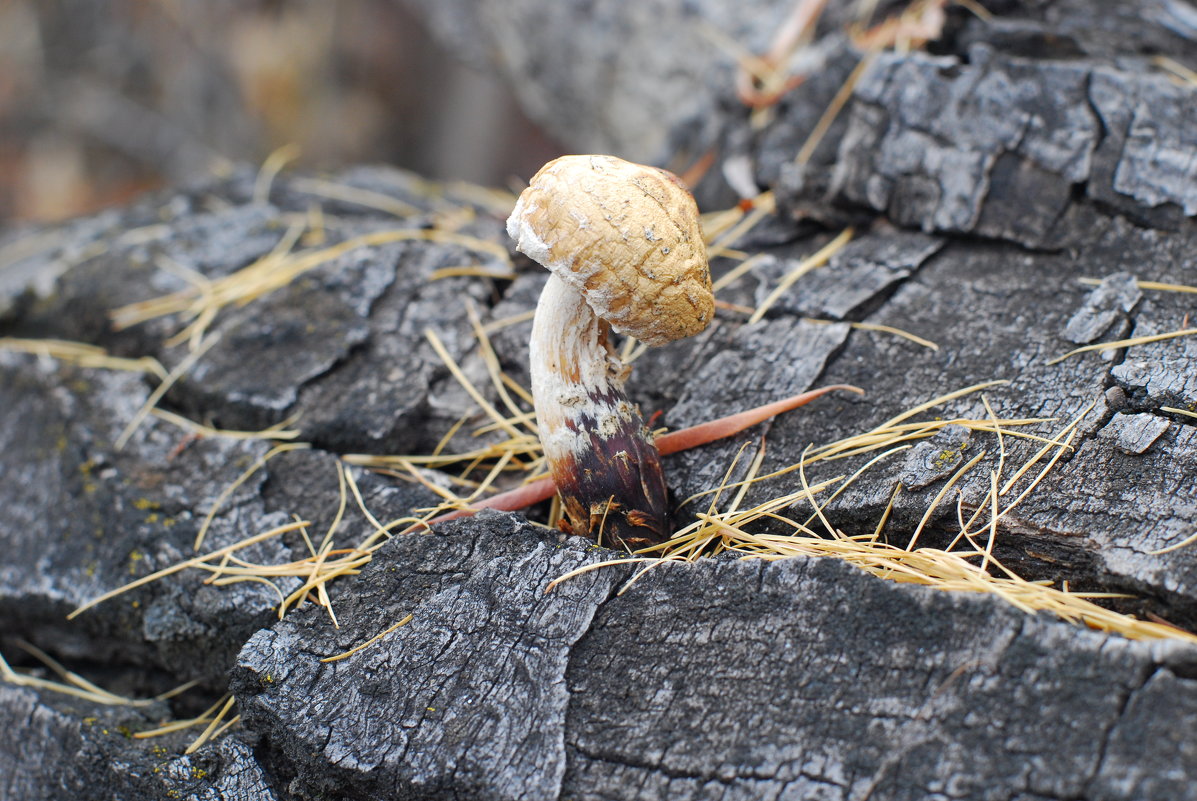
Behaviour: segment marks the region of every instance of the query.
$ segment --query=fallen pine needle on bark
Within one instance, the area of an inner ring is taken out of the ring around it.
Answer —
[[[1160,334],[1149,335],[1090,345],[1077,348],[1047,362],[1049,366],[1059,363],[1072,356],[1088,352],[1098,352],[1129,347],[1197,334],[1197,328],[1187,328],[1179,330]]]

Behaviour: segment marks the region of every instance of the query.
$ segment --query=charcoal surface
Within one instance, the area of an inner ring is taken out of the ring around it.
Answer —
[[[277,801],[279,797],[249,746],[236,734],[193,755],[182,754],[190,739],[185,735],[176,734],[153,740],[134,740],[134,733],[154,728],[155,718],[165,711],[162,704],[142,710],[93,704],[27,688],[4,685],[0,687],[0,722],[8,732],[20,732],[0,754],[0,797],[8,799],[43,799],[53,801],[86,798],[146,798],[243,799],[255,801]]]
[[[204,570],[181,569],[66,618],[71,611],[130,582],[285,525],[238,557],[277,565],[307,558],[327,540],[337,553],[430,505],[457,474],[389,460],[381,472],[361,467],[367,458],[465,451],[502,438],[471,393],[505,414],[523,401],[495,389],[481,328],[508,376],[526,382],[528,317],[545,279],[505,241],[503,195],[441,186],[381,166],[262,179],[248,166],[219,179],[182,185],[96,216],[0,237],[0,654],[19,675],[49,681],[56,673],[32,655],[39,649],[81,677],[148,704],[101,706],[30,681],[0,683],[0,718],[16,735],[0,742],[0,798],[219,798],[276,801],[376,798],[669,799],[1186,799],[1197,771],[1197,652],[1180,638],[1139,642],[1017,607],[992,594],[946,592],[876,578],[835,559],[742,560],[726,555],[690,563],[598,565],[621,556],[545,527],[546,509],[488,514],[382,540],[370,561],[279,618],[278,606],[305,578],[218,583]],[[832,383],[858,385],[725,440],[664,459],[679,527],[710,508],[793,497],[759,532],[787,534],[795,521],[817,532],[945,548],[965,524],[974,543],[1021,576],[1100,595],[1102,605],[1197,631],[1197,491],[1197,386],[1191,330],[1197,277],[1197,89],[1157,56],[1192,66],[1197,39],[1191,7],[1178,0],[1113,1],[1101,16],[1080,0],[992,2],[992,21],[950,6],[940,38],[922,49],[879,53],[858,73],[848,3],[827,12],[805,57],[785,66],[809,77],[755,115],[736,97],[735,44],[763,53],[792,3],[664,0],[597,7],[585,2],[410,2],[437,33],[478,64],[495,57],[528,110],[575,152],[608,151],[681,169],[712,155],[698,195],[711,212],[768,189],[778,209],[712,261],[717,281],[752,259],[720,292],[716,321],[700,336],[637,356],[627,391],[655,423],[677,429]],[[795,467],[813,450],[912,418],[939,428],[893,448]],[[132,738],[165,722],[198,716],[230,691],[237,723],[190,754],[183,753],[210,721],[159,738]],[[92,345],[123,364],[48,350],[51,339]],[[841,475],[857,477],[833,498],[801,492]],[[204,292],[247,291],[205,317]],[[851,74],[859,76],[834,119],[818,122]],[[171,294],[191,302],[155,316],[139,313]],[[811,260],[846,230],[847,244],[824,261]],[[750,470],[777,477],[732,491]],[[874,23],[905,6],[880,2]]]
[[[992,604],[989,598],[884,583],[834,560],[737,561],[725,559],[667,565],[634,579],[628,565],[602,568],[545,588],[564,572],[594,564],[603,556],[580,540],[537,531],[513,516],[489,514],[432,534],[392,541],[361,576],[343,607],[341,630],[313,611],[253,636],[238,659],[233,685],[248,724],[291,761],[302,797],[374,798],[620,798],[631,788],[650,798],[926,798],[942,792],[972,798],[1006,798],[1014,788],[1046,798],[1169,798],[1186,791],[1179,777],[1197,767],[1197,751],[1169,733],[1192,713],[1187,703],[1173,705],[1169,693],[1192,699],[1196,649],[1134,643]],[[345,659],[325,663],[410,615],[412,621]],[[1170,742],[1159,754],[1142,747],[1156,737]]]

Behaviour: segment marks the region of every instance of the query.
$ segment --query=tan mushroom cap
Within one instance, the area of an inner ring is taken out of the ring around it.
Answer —
[[[532,179],[507,222],[507,231],[517,242],[517,249],[554,272],[566,283],[581,292],[597,316],[608,321],[616,330],[654,346],[701,332],[712,319],[714,303],[705,248],[694,199],[675,176],[667,171],[602,155],[564,156],[546,164]]]

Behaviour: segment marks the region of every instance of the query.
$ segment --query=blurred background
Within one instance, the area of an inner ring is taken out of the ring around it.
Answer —
[[[504,186],[512,176],[528,176],[561,149],[522,115],[510,92],[492,72],[468,68],[434,42],[415,16],[394,0],[0,0],[0,224],[55,221],[121,203],[147,189],[228,170],[235,162],[259,163],[282,145],[298,145],[297,166],[327,170],[352,163],[383,162],[414,170],[426,177]]]

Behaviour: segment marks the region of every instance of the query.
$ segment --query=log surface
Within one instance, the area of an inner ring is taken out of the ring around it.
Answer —
[[[655,568],[629,585],[639,566],[604,566],[544,592],[555,577],[618,555],[493,512],[389,541],[362,572],[329,585],[338,624],[311,603],[278,621],[276,591],[254,581],[214,587],[192,570],[149,584],[66,620],[68,612],[100,594],[188,558],[211,511],[203,552],[300,518],[317,543],[339,518],[337,543],[355,542],[372,530],[351,496],[340,516],[339,456],[428,452],[474,404],[428,343],[430,329],[478,387],[490,384],[466,308],[472,303],[484,325],[531,310],[545,276],[519,257],[503,258],[502,213],[473,196],[392,170],[361,167],[327,179],[391,198],[388,210],[318,193],[309,176],[282,174],[255,203],[256,169],[142,198],[130,206],[42,231],[33,245],[1,236],[0,298],[0,337],[72,339],[178,368],[191,350],[167,343],[188,321],[177,315],[117,329],[109,312],[251,266],[305,226],[293,248],[307,252],[398,229],[411,237],[332,255],[281,288],[216,315],[209,347],[158,406],[220,429],[257,429],[290,419],[308,448],[277,454],[226,498],[223,491],[271,450],[269,442],[194,434],[166,418],[149,416],[115,447],[159,378],[0,349],[0,651],[13,666],[50,677],[18,644],[23,638],[112,691],[145,698],[195,679],[192,695],[143,707],[101,706],[35,688],[0,683],[0,721],[20,735],[0,743],[0,799],[223,798],[265,801],[324,798],[719,799],[1194,799],[1197,650],[1177,641],[1142,643],[1016,609],[995,596],[944,592],[881,580],[834,560],[739,561],[724,557]],[[730,185],[772,191],[780,209],[734,245],[760,259],[718,297],[727,303],[708,332],[640,357],[627,387],[646,415],[676,429],[831,383],[857,384],[867,396],[832,395],[737,438],[663,460],[675,502],[719,485],[743,442],[766,440],[762,473],[796,463],[806,448],[858,434],[933,397],[984,382],[1005,381],[934,410],[942,419],[1051,418],[1032,430],[1047,437],[1079,417],[1072,446],[1038,487],[1002,518],[992,554],[1023,577],[1127,596],[1103,603],[1197,630],[1197,548],[1177,546],[1197,528],[1197,382],[1193,336],[1055,360],[1077,347],[1192,327],[1193,295],[1139,286],[1135,280],[1197,286],[1197,87],[1160,68],[1156,55],[1197,64],[1197,36],[1189,6],[1176,0],[1110,3],[1099,16],[1082,0],[992,3],[990,23],[952,6],[944,36],[926,51],[878,54],[808,160],[794,159],[859,58],[842,33],[847,11],[831,11],[818,30],[818,68],[755,124],[734,95],[733,57],[709,42],[711,26],[762,53],[790,4],[666,0],[589,9],[583,2],[412,2],[467,57],[497,55],[528,109],[571,148],[688,164],[715,145],[718,159],[697,191],[714,209],[735,202]],[[941,548],[984,500],[994,473],[1008,478],[1042,443],[952,426],[877,463],[823,511],[847,535],[873,533],[900,484],[882,536],[905,545],[950,477],[978,452],[987,453],[925,521],[919,542]],[[242,721],[227,734],[184,757],[197,728],[155,741],[125,735],[201,711],[230,688]],[[369,511],[384,523],[436,502],[427,487],[350,467]],[[758,323],[737,309],[762,305],[792,270],[851,225],[852,241],[778,297]],[[492,339],[505,371],[526,379],[527,322],[495,329]],[[295,531],[245,552],[248,559],[284,562],[310,553]],[[416,236],[448,220],[486,247]],[[794,474],[749,491],[745,506],[798,489]],[[811,467],[810,483],[861,468],[864,456]],[[513,281],[437,274],[465,264],[516,275]],[[412,620],[344,660],[321,662],[363,644],[411,614]],[[936,343],[925,345],[856,323],[894,327]],[[473,417],[448,447],[474,448]],[[716,279],[739,262],[715,260]]]

